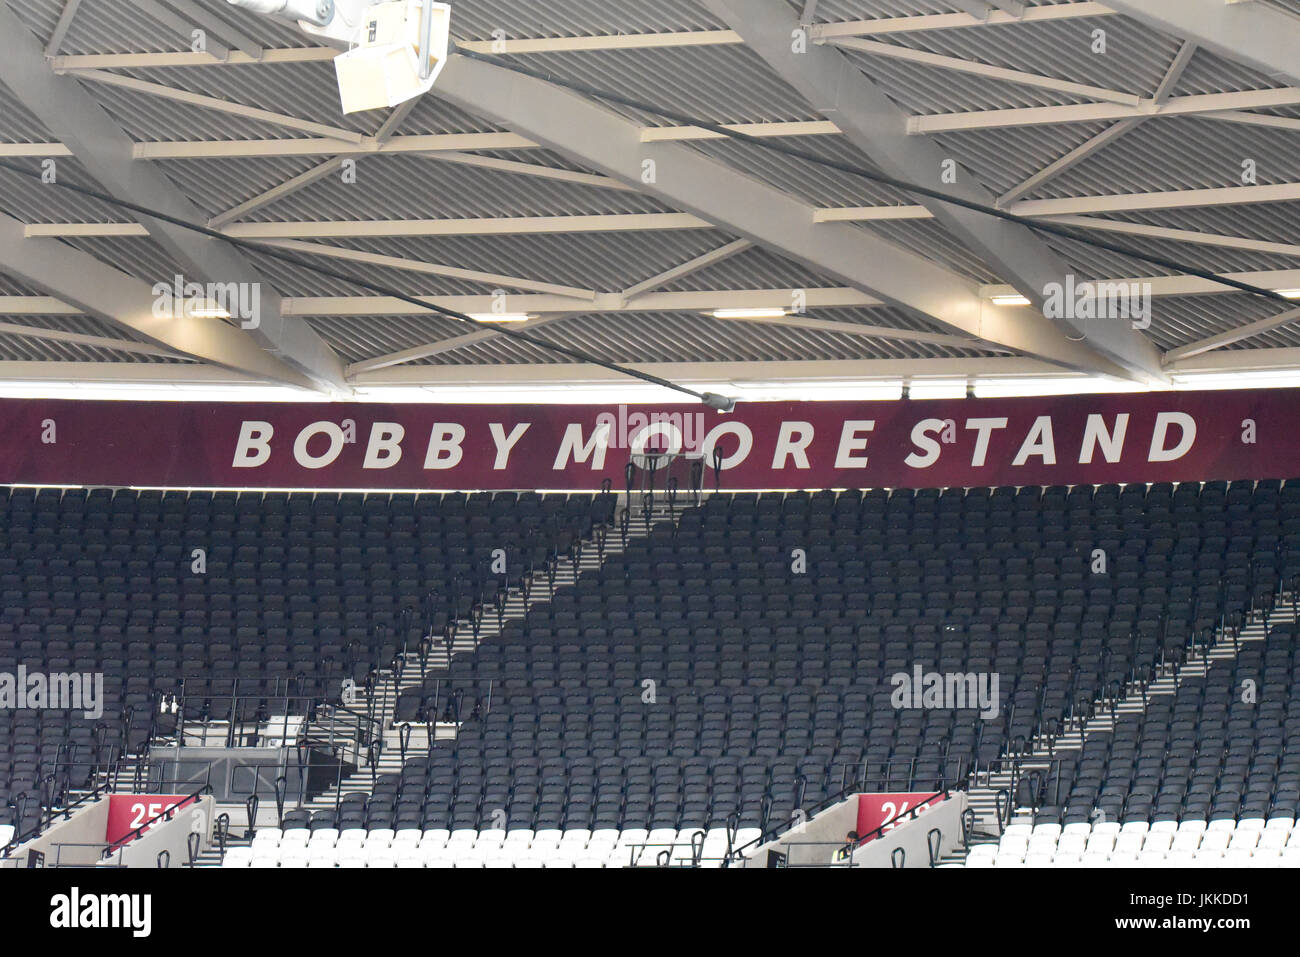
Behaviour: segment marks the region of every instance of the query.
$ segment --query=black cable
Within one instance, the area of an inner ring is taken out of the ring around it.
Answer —
[[[604,360],[583,351],[548,342],[496,323],[482,322],[464,314],[406,294],[398,290],[310,262],[267,244],[233,237],[214,229],[189,222],[159,211],[88,188],[62,182],[46,183],[40,174],[0,159],[0,168],[95,199],[106,204],[180,227],[317,273],[338,280],[352,283],[376,293],[427,309],[485,330],[489,330],[571,358],[691,396],[712,408],[726,412],[734,410],[735,400],[713,393],[701,393],[654,375]]]
[[[457,46],[455,53],[460,55],[589,96],[677,122],[685,126],[697,127],[765,149],[892,187],[902,191],[934,199],[1021,225],[1039,232],[1057,236],[1133,258],[1284,303],[1294,309],[1296,303],[1273,290],[1232,279],[1223,275],[1097,238],[1083,232],[1013,213],[884,174],[864,167],[831,159],[775,141],[734,130],[725,126],[558,76],[553,73],[521,66],[498,56],[480,53]]]

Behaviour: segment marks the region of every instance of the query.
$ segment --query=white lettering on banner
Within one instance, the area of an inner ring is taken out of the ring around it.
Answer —
[[[796,469],[809,469],[810,465],[806,450],[814,437],[814,429],[811,423],[800,421],[781,422],[781,425],[772,463],[773,470],[783,470],[789,457],[794,457]]]
[[[363,469],[386,469],[397,465],[402,456],[401,443],[405,435],[405,427],[398,423],[377,422],[372,425],[370,438],[363,465]]]
[[[610,436],[610,427],[608,423],[602,423],[595,428],[590,439],[584,443],[582,425],[578,423],[570,423],[567,427],[562,442],[555,459],[553,469],[557,471],[565,469],[571,457],[575,465],[591,460],[591,469],[596,470],[603,470]]]
[[[512,430],[508,436],[505,435],[503,426],[499,423],[492,423],[488,426],[496,448],[496,454],[493,467],[494,470],[504,470],[507,466],[509,455],[515,445],[527,431],[532,423],[518,423]]]
[[[720,470],[726,470],[734,467],[745,461],[752,450],[753,444],[753,434],[749,427],[739,422],[727,422],[714,427],[707,435],[702,446],[705,465],[711,469],[714,465],[714,451],[723,435],[734,435],[737,440],[737,448],[732,454],[723,456],[719,463]]]
[[[911,441],[918,451],[910,453],[904,461],[907,466],[914,468],[926,468],[934,464],[938,459],[941,451],[939,443],[928,434],[944,429],[947,423],[943,419],[927,418],[917,423],[913,428],[911,434]]]
[[[1104,417],[1098,414],[1089,414],[1085,427],[1079,459],[1079,464],[1091,464],[1096,446],[1100,444],[1103,456],[1108,463],[1115,463],[1120,460],[1129,419],[1128,412],[1117,415],[1113,432],[1107,432]]]
[[[993,429],[1003,429],[1007,427],[1009,420],[1005,417],[998,418],[973,418],[966,421],[965,426],[966,430],[975,430],[977,434],[971,462],[972,467],[983,467],[986,463],[987,451]]]
[[[657,420],[649,423],[633,435],[630,442],[630,451],[635,454],[642,454],[649,444],[651,439],[657,436],[667,436],[668,444],[666,448],[661,449],[657,442],[652,448],[659,452],[671,455],[679,453],[683,447],[683,438],[681,430],[670,421]]]
[[[232,465],[235,468],[255,468],[264,464],[269,460],[271,453],[269,442],[273,435],[273,427],[269,422],[259,421],[246,421],[241,423],[240,433]]]
[[[816,472],[828,479],[832,470],[864,470],[869,463],[885,477],[900,480],[906,471],[930,469],[943,461],[944,444],[971,441],[968,461],[948,463],[943,481],[954,479],[953,469],[1018,468],[1025,466],[1089,466],[1139,463],[1143,444],[1150,441],[1146,462],[1163,463],[1184,459],[1195,448],[1198,424],[1191,413],[1180,411],[1155,412],[1150,436],[1128,436],[1137,426],[1132,412],[1102,405],[1103,412],[1072,411],[1041,415],[892,419],[883,431],[876,419],[819,418],[809,412],[806,419],[718,420],[696,446],[711,469],[715,450],[720,450],[723,471],[747,463],[756,448],[771,443],[771,459],[753,463],[745,483],[760,483],[787,471]],[[621,420],[607,414],[595,421],[548,424],[547,432],[558,447],[553,452],[533,446],[522,463],[515,454],[537,422],[437,422],[431,426],[423,469],[445,471],[471,464],[483,473],[522,469],[526,473],[540,466],[550,454],[554,472],[602,473],[607,467]],[[350,449],[347,430],[336,421],[322,420],[305,425],[293,436],[292,453],[295,465],[308,471],[346,465],[357,474],[394,470],[410,451],[411,425],[396,421],[379,421],[357,428],[356,453]],[[287,459],[290,444],[282,422],[279,450],[273,446],[278,429],[271,421],[239,420],[230,467],[245,470],[268,466],[276,453]],[[691,435],[667,415],[631,413],[626,418],[635,428],[626,436],[631,453],[678,453],[692,448]],[[1057,450],[1056,430],[1063,429],[1067,447]],[[832,429],[839,435],[832,458],[829,435]]]
[[[1165,462],[1174,461],[1182,457],[1191,449],[1196,437],[1196,423],[1190,415],[1180,412],[1161,412],[1157,416],[1148,457],[1148,462]],[[1169,425],[1178,425],[1181,430],[1181,437],[1177,445],[1170,449],[1165,448]]]
[[[1012,463],[1015,466],[1023,466],[1030,456],[1040,456],[1044,465],[1056,465],[1056,457],[1051,416],[1038,417]]]
[[[846,420],[843,424],[835,465],[835,469],[856,468],[864,468],[868,462],[868,455],[857,456],[851,453],[867,450],[868,438],[860,433],[874,431],[875,420]]]
[[[432,426],[429,444],[424,465],[425,470],[444,470],[453,468],[461,462],[464,455],[462,445],[466,435],[465,427],[457,423],[436,423]]]
[[[328,421],[319,421],[308,426],[299,433],[294,443],[294,456],[299,465],[309,469],[318,469],[332,464],[341,452],[345,444],[345,437],[342,429],[335,423]],[[324,454],[312,456],[308,451],[308,442],[318,434],[326,435],[331,442]]]

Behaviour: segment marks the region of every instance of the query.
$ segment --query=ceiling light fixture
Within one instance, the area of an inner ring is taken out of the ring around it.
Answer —
[[[788,309],[776,307],[755,307],[753,308],[726,308],[714,310],[711,314],[715,319],[767,319],[782,318],[788,315]]]
[[[535,318],[533,315],[522,313],[492,313],[472,313],[468,314],[470,318],[478,322],[494,322],[499,323],[522,322]]]
[[[1016,307],[1027,306],[1031,304],[1029,299],[1022,295],[1016,294],[1014,295],[996,295],[991,297],[991,301],[994,305],[1001,306]]]

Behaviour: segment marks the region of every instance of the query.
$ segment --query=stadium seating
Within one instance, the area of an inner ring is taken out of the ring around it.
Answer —
[[[1263,482],[1137,486],[718,495],[683,514],[676,529],[664,529],[532,612],[497,639],[452,662],[451,680],[488,713],[378,785],[369,801],[338,826],[455,829],[486,828],[504,813],[508,830],[711,829],[736,819],[747,828],[780,821],[855,782],[868,790],[933,791],[1024,747],[1035,734],[1185,653],[1190,640],[1236,621],[1300,570],[1300,485]],[[994,672],[1000,676],[1001,711],[984,721],[972,709],[899,710],[891,701],[891,676],[919,665],[941,672]],[[428,709],[434,684],[402,701],[399,717],[417,718]],[[1202,803],[1188,792],[1177,798],[1183,811],[1200,813]],[[1089,806],[1068,811],[1088,821]]]
[[[52,773],[57,791],[80,786],[124,751],[135,753],[156,727],[155,695],[174,691],[186,679],[188,718],[229,719],[235,694],[240,718],[253,718],[281,694],[336,700],[346,677],[361,679],[374,668],[388,665],[405,642],[442,625],[500,587],[516,584],[529,569],[566,550],[612,514],[610,496],[299,494],[153,491],[0,487],[0,672],[104,672],[104,715],[96,723],[75,712],[45,710],[0,712],[0,820],[31,829]],[[506,575],[489,573],[494,549],[505,550]],[[399,634],[404,608],[414,611],[410,635]]]
[[[698,830],[715,850],[730,827],[751,836],[852,786],[868,790],[927,791],[956,785],[1165,662],[1182,660],[1191,641],[1233,624],[1300,574],[1300,482],[711,495],[543,601],[398,701],[398,721],[432,720],[438,694],[463,693],[460,730],[330,811],[286,816],[286,831],[231,855],[227,866],[411,866],[449,860],[523,866],[622,861],[634,846],[685,845]],[[116,748],[137,749],[155,725],[150,701],[183,677],[225,690],[234,679],[268,697],[287,682],[308,695],[336,696],[340,681],[387,665],[402,646],[402,609],[416,609],[414,632],[433,629],[571,546],[614,513],[612,496],[245,494],[14,488],[0,493],[5,518],[0,556],[0,669],[104,670],[108,695],[102,731],[73,714],[47,712],[0,714],[0,800],[34,792],[53,765],[82,780]],[[1034,802],[1070,855],[1095,805],[1124,827],[1223,827],[1218,821],[1294,819],[1296,799],[1285,705],[1243,711],[1214,672],[1133,727],[1088,745],[1050,784],[1061,803]],[[891,678],[915,669],[998,676],[997,715],[982,718],[977,707],[897,708]],[[1260,702],[1285,702],[1291,679],[1288,636],[1262,650],[1271,672]],[[509,582],[493,581],[487,570],[492,548],[508,549]],[[1231,681],[1261,664],[1244,651]]]

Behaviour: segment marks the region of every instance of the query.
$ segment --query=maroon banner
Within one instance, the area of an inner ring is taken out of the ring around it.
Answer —
[[[964,486],[1281,478],[1300,477],[1300,390],[1245,390],[993,399],[742,403],[729,415],[699,406],[280,404],[31,400],[0,400],[0,483],[185,487],[473,490],[513,489],[593,490],[605,479],[622,489],[629,456],[649,448],[704,456],[706,487],[713,487],[713,450],[722,451],[720,485],[727,489]],[[688,474],[680,458],[674,474]]]
[[[912,819],[904,816],[911,810],[918,815],[947,799],[943,797],[935,797],[933,792],[917,792],[913,793],[864,793],[858,795],[858,807],[856,831],[862,838],[862,844],[874,839],[871,833],[881,828],[882,834]]]
[[[193,796],[179,795],[141,795],[115,794],[109,796],[109,806],[105,840],[109,845],[126,844],[169,819],[153,820],[171,808],[181,808],[196,801]],[[143,827],[143,832],[138,835],[132,832]]]

